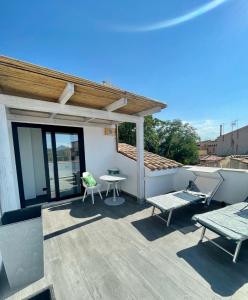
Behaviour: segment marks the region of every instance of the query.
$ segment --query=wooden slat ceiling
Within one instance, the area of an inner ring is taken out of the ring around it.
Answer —
[[[75,87],[75,93],[66,104],[85,107],[89,108],[102,109],[108,105],[123,97],[128,98],[128,103],[125,107],[119,108],[116,112],[133,115],[145,110],[151,109],[157,107],[165,108],[166,104],[119,89],[69,75],[42,67],[3,56],[0,56],[0,93],[24,97],[53,102],[58,102],[59,97],[63,91],[68,82],[74,83]]]

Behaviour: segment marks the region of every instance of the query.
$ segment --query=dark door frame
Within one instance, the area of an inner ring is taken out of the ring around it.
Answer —
[[[71,196],[61,197],[59,196],[59,192],[60,191],[56,190],[56,194],[57,198],[55,199],[51,199],[50,183],[49,178],[48,162],[46,138],[46,132],[57,133],[74,133],[78,134],[79,155],[80,165],[80,175],[85,171],[85,159],[84,136],[84,132],[83,128],[58,126],[38,124],[24,123],[16,122],[12,122],[12,129],[13,137],[14,149],[16,164],[16,168],[18,184],[20,201],[22,208],[26,207],[24,189],[22,171],[21,163],[20,150],[18,136],[18,127],[39,128],[42,130],[42,136],[44,156],[45,171],[47,188],[47,192],[49,201],[54,201],[59,200],[68,199],[79,196],[83,194],[83,188],[81,185],[81,190],[79,194],[75,194]],[[52,144],[54,141],[55,135],[52,133]],[[57,170],[57,164],[55,164]],[[56,154],[55,157],[56,160]]]

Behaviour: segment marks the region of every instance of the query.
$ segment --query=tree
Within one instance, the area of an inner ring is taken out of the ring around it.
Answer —
[[[198,153],[197,142],[199,141],[199,137],[196,132],[194,128],[188,123],[184,123],[180,120],[167,121],[163,121],[152,117],[153,116],[146,116],[144,122],[144,146],[145,150],[155,153],[168,158],[173,159],[184,164],[196,164],[198,161]],[[128,123],[124,123],[119,126],[119,142],[123,142],[135,146],[136,144],[136,129],[134,124]]]
[[[158,125],[158,120],[153,118],[152,116],[148,116],[144,118],[144,148],[148,151],[155,153],[158,153],[159,140],[156,126]],[[135,124],[131,123],[123,123],[118,127],[119,141],[121,143],[126,143],[135,146],[136,144],[136,129]]]
[[[125,122],[127,123],[122,123],[122,124],[118,126],[118,141],[121,143],[127,143],[127,144],[135,146],[136,144],[136,131],[135,124]]]
[[[158,154],[175,160],[184,164],[196,164],[198,161],[198,153],[197,142],[199,141],[199,137],[196,132],[194,128],[188,123],[184,123],[180,120],[175,120],[171,121],[159,121],[160,124],[158,128],[159,143],[159,147]]]
[[[159,147],[159,138],[157,130],[157,126],[159,125],[159,121],[151,116],[147,116],[144,120],[144,146],[145,150],[149,151],[153,153],[158,153]]]

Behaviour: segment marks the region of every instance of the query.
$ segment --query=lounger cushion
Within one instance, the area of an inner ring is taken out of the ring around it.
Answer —
[[[200,190],[197,185],[194,181],[190,180],[189,183],[188,188],[187,186],[187,190],[196,192],[200,192]]]
[[[179,191],[177,192],[171,193],[163,195],[161,195],[153,197],[147,199],[147,202],[161,209],[162,210],[167,211],[178,208],[186,206],[192,203],[201,200],[205,199],[205,195],[197,193],[186,191]]]
[[[237,241],[244,240],[248,238],[248,202],[242,202],[236,204],[230,205],[224,208],[219,209],[209,212],[197,215],[192,218],[197,221],[204,226],[216,232],[229,238]]]

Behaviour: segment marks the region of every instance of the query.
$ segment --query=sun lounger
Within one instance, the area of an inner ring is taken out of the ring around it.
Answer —
[[[189,205],[198,201],[205,201],[206,197],[206,196],[201,194],[197,195],[197,194],[190,193],[187,191],[181,191],[173,193],[158,196],[150,198],[147,199],[147,202],[151,204],[153,207],[152,212],[152,216],[156,216],[166,222],[167,226],[171,225],[170,224],[171,217],[174,210],[185,206]],[[161,213],[155,215],[155,208],[159,209]],[[168,213],[168,218],[162,217],[161,212],[163,214]]]
[[[195,203],[200,203],[198,202],[209,204],[212,198],[223,180],[221,176],[214,177],[210,177],[205,175],[206,176],[196,176],[195,180],[191,185],[190,189],[184,190],[162,195],[157,196],[149,198],[147,198],[147,202],[152,205],[152,216],[156,216],[166,222],[169,227],[173,211],[179,208]],[[161,212],[155,215],[155,209],[157,209]],[[163,215],[168,214],[167,218]]]
[[[248,202],[243,202],[231,205],[226,207],[213,211],[193,216],[193,219],[203,226],[200,242],[202,241],[204,237],[213,244],[227,253],[233,257],[233,262],[236,262],[237,260],[242,243],[244,240],[248,239]],[[217,234],[235,242],[236,244],[236,248],[234,253],[232,253],[221,246],[217,243],[209,239],[205,234],[207,228]]]

